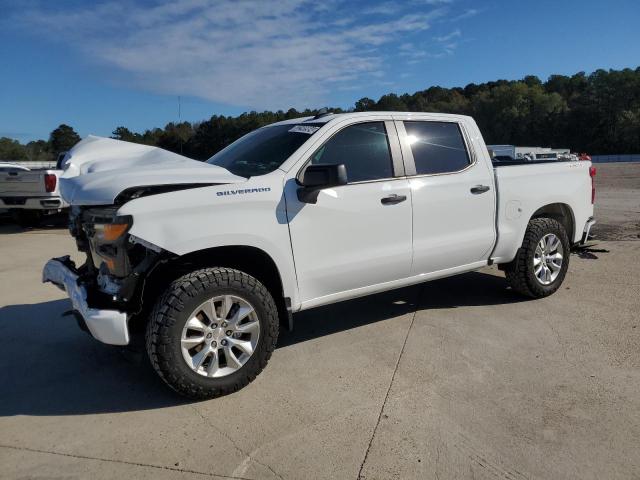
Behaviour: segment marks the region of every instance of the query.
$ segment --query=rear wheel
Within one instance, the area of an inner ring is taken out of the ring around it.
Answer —
[[[541,298],[552,294],[559,288],[563,281],[569,264],[570,244],[566,231],[563,225],[554,219],[548,218],[535,218],[529,222],[522,245],[515,259],[509,264],[505,266],[506,277],[509,284],[514,290],[526,296],[534,298]]]
[[[213,398],[233,392],[247,385],[262,371],[275,347],[278,335],[279,322],[276,305],[268,290],[255,278],[241,271],[223,268],[208,268],[193,272],[174,281],[157,303],[148,323],[146,337],[147,351],[153,367],[165,382],[180,394],[193,398]]]

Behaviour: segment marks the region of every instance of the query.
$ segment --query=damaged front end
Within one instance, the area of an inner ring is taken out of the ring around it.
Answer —
[[[77,244],[78,250],[86,254],[86,262],[77,268],[68,256],[49,260],[43,271],[43,282],[52,282],[67,292],[72,302],[73,310],[81,316],[87,328],[94,337],[104,343],[126,346],[129,342],[129,320],[142,310],[142,295],[146,278],[155,267],[170,255],[162,249],[129,233],[133,221],[131,217],[117,215],[118,206],[96,207],[83,207],[73,206],[70,213],[69,229]]]
[[[123,345],[129,342],[127,330],[134,332],[143,324],[137,320],[143,317],[149,305],[142,305],[152,277],[157,273],[158,267],[175,256],[129,233],[135,219],[117,214],[118,210],[129,202],[144,197],[221,184],[233,184],[246,182],[246,178],[235,175],[221,167],[198,161],[155,147],[99,137],[89,136],[74,146],[64,157],[64,171],[60,178],[60,194],[71,207],[69,229],[80,251],[86,254],[86,261],[78,267],[67,257],[50,260],[43,272],[43,281],[53,282],[67,291],[72,300],[74,310],[82,316],[88,329],[97,339],[107,343]],[[107,318],[102,325],[111,330],[112,335],[99,329],[98,324],[100,318]]]

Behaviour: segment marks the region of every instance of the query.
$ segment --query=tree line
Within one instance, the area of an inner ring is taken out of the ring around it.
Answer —
[[[74,129],[66,124],[62,124],[51,132],[48,140],[37,140],[22,144],[16,140],[6,137],[0,137],[0,161],[14,161],[18,160],[37,161],[48,161],[55,160],[58,154],[67,151],[81,139]]]
[[[571,76],[553,75],[543,82],[536,76],[528,76],[516,81],[500,80],[454,88],[433,87],[410,94],[399,95],[392,93],[384,95],[377,100],[362,97],[349,111],[404,111],[452,113],[470,115],[475,118],[488,144],[505,144],[569,148],[573,151],[594,154],[613,154],[640,153],[640,67],[635,69],[611,70],[598,70],[590,74],[581,72]],[[298,111],[291,109],[287,111],[248,112],[235,117],[216,115],[205,121],[169,123],[163,128],[153,128],[138,134],[121,125],[113,131],[111,138],[157,146],[199,160],[206,159],[238,138],[252,130],[273,122],[314,114],[313,110]],[[68,125],[62,125],[52,132],[48,141],[41,140],[24,145],[7,138],[0,139],[0,159],[35,159],[40,156],[53,158],[56,154],[69,148],[80,139]],[[344,112],[339,108],[333,108],[334,113]]]

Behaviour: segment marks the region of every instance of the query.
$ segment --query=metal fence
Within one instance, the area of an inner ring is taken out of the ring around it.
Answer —
[[[625,154],[621,155],[592,155],[591,157],[593,163],[601,163],[624,162],[640,162],[640,154]]]
[[[15,161],[7,160],[0,160],[0,162],[5,162],[14,164],[26,167],[32,169],[54,169],[56,166],[56,160],[50,161],[37,161],[19,160]]]

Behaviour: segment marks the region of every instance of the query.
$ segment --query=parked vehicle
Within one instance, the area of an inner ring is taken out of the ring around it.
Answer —
[[[21,171],[29,171],[29,168],[9,162],[0,162],[0,173],[16,172]]]
[[[49,260],[42,277],[67,291],[81,325],[104,344],[126,345],[143,338],[151,362],[162,379],[177,392],[195,398],[209,398],[233,392],[251,382],[265,366],[276,345],[281,320],[292,326],[292,312],[479,269],[497,263],[515,292],[534,298],[549,296],[561,286],[567,271],[571,245],[585,241],[593,224],[594,170],[588,162],[553,162],[494,166],[474,119],[460,115],[374,112],[327,115],[284,121],[252,131],[202,164],[157,148],[90,136],[70,150],[67,167],[60,180],[62,196],[71,204],[70,230],[87,259],[79,268],[67,257]]]
[[[25,167],[9,162],[0,162],[0,174],[9,172],[22,171],[28,171],[29,169]],[[8,214],[9,210],[5,208],[0,208],[0,214],[3,215]]]
[[[4,169],[0,163],[0,210],[7,209],[18,223],[24,226],[31,226],[39,222],[44,215],[60,212],[69,205],[60,196],[58,185],[58,178],[62,172],[61,165],[64,157],[64,153],[58,160],[56,169],[34,169],[8,164]]]

